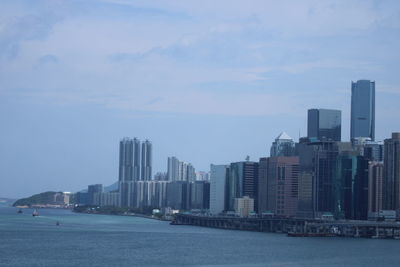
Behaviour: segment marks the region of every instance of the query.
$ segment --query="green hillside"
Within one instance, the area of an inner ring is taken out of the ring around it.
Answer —
[[[29,206],[37,204],[49,204],[54,202],[54,196],[57,192],[50,191],[42,193],[33,195],[33,196],[27,198],[23,198],[18,200],[15,202],[14,202],[13,206]]]

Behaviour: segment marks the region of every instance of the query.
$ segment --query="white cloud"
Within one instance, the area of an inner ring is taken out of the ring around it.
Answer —
[[[397,50],[398,38],[389,43],[379,42],[380,32],[376,32],[376,27],[383,27],[390,32],[398,26],[399,5],[394,1],[390,7],[383,4],[376,5],[373,1],[257,1],[146,1],[110,0],[101,2],[93,1],[70,1],[47,2],[33,9],[27,4],[15,19],[6,18],[7,24],[1,24],[0,47],[14,58],[0,63],[0,90],[11,91],[37,99],[41,97],[61,103],[97,103],[106,107],[148,111],[202,113],[263,115],[298,110],[293,90],[283,91],[280,84],[285,84],[286,88],[298,88],[299,76],[304,75],[303,81],[315,75],[322,75],[347,79],[350,72],[365,77],[377,73],[384,79],[388,68],[387,62]],[[312,94],[318,91],[325,100],[330,91],[321,91],[319,83],[307,89]],[[296,98],[303,107],[312,101],[308,98]],[[397,80],[393,80],[387,85],[397,89]],[[383,47],[379,57],[373,55]],[[338,84],[333,83],[327,87],[337,88]],[[214,89],[204,90],[208,83]],[[259,90],[254,92],[255,83]],[[121,5],[129,8],[115,8]]]

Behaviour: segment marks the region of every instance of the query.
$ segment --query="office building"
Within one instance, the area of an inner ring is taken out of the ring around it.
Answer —
[[[95,184],[93,185],[89,185],[88,188],[88,204],[91,205],[96,205],[95,194],[98,193],[102,193],[103,191],[103,185],[101,184]]]
[[[370,80],[360,80],[356,82],[352,82],[351,89],[352,89],[351,102],[351,132],[350,136],[352,140],[358,137],[369,137],[373,142],[375,138],[375,81],[371,82]]]
[[[146,140],[146,141],[142,143],[141,158],[141,178],[140,180],[144,181],[148,181],[152,180],[152,143],[148,140]]]
[[[299,155],[300,170],[299,181],[299,209],[298,216],[305,217],[320,217],[324,214],[329,213],[333,215],[335,213],[336,207],[337,169],[337,164],[338,156],[341,151],[352,151],[351,143],[347,143],[330,141],[322,141],[312,142],[307,138],[302,138],[297,147]]]
[[[242,198],[243,196],[247,196],[254,199],[255,207],[257,211],[257,205],[258,197],[257,199],[258,189],[258,162],[245,161],[245,162],[230,163],[229,174],[227,178],[226,189],[225,211],[233,211],[235,198]]]
[[[384,164],[381,162],[377,162],[373,161],[369,163],[368,180],[369,185],[368,186],[369,190],[368,191],[368,218],[376,218],[379,216],[379,212],[383,209],[383,176]]]
[[[338,161],[336,172],[336,179],[334,187],[335,210],[334,214],[337,219],[348,219],[365,220],[368,216],[368,168],[369,160],[362,156],[359,156],[357,150],[351,150],[347,151],[342,151],[338,156]]]
[[[270,157],[287,157],[294,156],[295,152],[295,144],[292,138],[284,132],[282,132],[275,140],[272,145],[270,151]]]
[[[243,197],[234,199],[234,210],[237,215],[241,217],[247,217],[253,213],[254,211],[254,199],[247,196],[243,196]]]
[[[384,175],[383,173],[384,180],[383,184],[384,188],[384,210],[400,210],[400,132],[395,132],[397,133],[392,133],[392,139],[384,139]]]
[[[383,155],[384,147],[383,142],[371,141],[372,140],[368,137],[357,137],[352,139],[352,142],[354,147],[359,153],[361,155],[367,158],[372,161],[383,161]]]
[[[337,141],[341,141],[341,110],[324,109],[308,109],[308,138],[310,139],[323,141],[326,140]]]
[[[189,210],[190,208],[190,185],[188,182],[184,181],[175,181],[173,182],[169,182],[167,186],[167,206],[173,209],[182,210]]]
[[[229,165],[215,165],[211,164],[210,169],[210,213],[214,215],[220,214],[224,211],[225,205],[225,200],[226,180],[229,170]]]
[[[297,215],[298,201],[298,193],[299,171],[299,157],[271,157],[267,159],[267,210],[278,216],[293,217]]]
[[[257,190],[258,190],[257,197],[258,195],[257,212],[258,214],[262,214],[268,212],[268,208],[267,204],[268,200],[268,192],[267,181],[268,175],[267,177],[268,171],[268,158],[264,157],[259,159],[259,165],[258,183]]]
[[[207,181],[195,181],[190,183],[190,191],[191,189],[190,196],[190,209],[207,210],[209,209],[210,197],[210,183]]]

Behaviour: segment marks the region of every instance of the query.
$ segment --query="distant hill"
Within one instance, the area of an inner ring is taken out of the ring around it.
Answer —
[[[107,192],[114,191],[118,190],[118,182],[116,182],[108,186],[104,187],[104,191]]]
[[[41,204],[45,205],[46,204],[53,203],[54,201],[54,195],[57,193],[63,193],[61,192],[57,192],[50,191],[42,193],[33,195],[33,196],[27,198],[23,198],[18,200],[15,202],[14,202],[13,206],[28,206]]]
[[[8,206],[12,204],[12,203],[16,201],[16,199],[4,198],[0,197],[0,205],[3,206]]]

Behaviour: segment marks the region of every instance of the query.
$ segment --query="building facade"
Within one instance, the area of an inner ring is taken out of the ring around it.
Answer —
[[[267,210],[278,216],[289,217],[293,217],[297,215],[298,203],[298,194],[299,172],[299,157],[271,157],[267,159]]]
[[[210,169],[210,213],[214,215],[220,214],[224,211],[225,207],[225,199],[226,181],[229,170],[229,165],[215,165],[211,164]]]
[[[392,138],[384,140],[384,184],[383,182],[384,190],[384,210],[400,210],[400,133],[392,133]]]
[[[179,160],[175,157],[168,157],[168,161],[167,170],[168,181],[178,181],[179,179]]]
[[[231,163],[229,169],[229,174],[227,178],[226,189],[225,211],[233,211],[235,198],[240,198],[244,196],[247,196],[255,200],[256,209],[257,211],[257,205],[258,197],[257,199],[258,191],[258,162],[244,161],[246,162],[239,162]]]
[[[247,196],[243,196],[243,197],[234,199],[234,210],[237,215],[241,217],[247,217],[253,213],[254,211],[254,199]]]
[[[141,178],[140,180],[144,181],[148,181],[152,180],[152,143],[148,140],[146,140],[146,141],[142,143],[141,158]]]
[[[308,135],[307,135],[309,139],[314,139],[322,141],[325,140],[337,141],[341,141],[341,110],[325,109],[309,109],[308,112]]]
[[[351,87],[351,132],[350,136],[352,140],[358,137],[369,137],[373,142],[375,138],[375,82],[368,80],[360,80],[356,82],[352,82]]]
[[[384,164],[381,162],[375,162],[373,161],[369,163],[368,180],[369,185],[368,196],[368,218],[377,218],[381,210],[383,210],[383,180]]]

